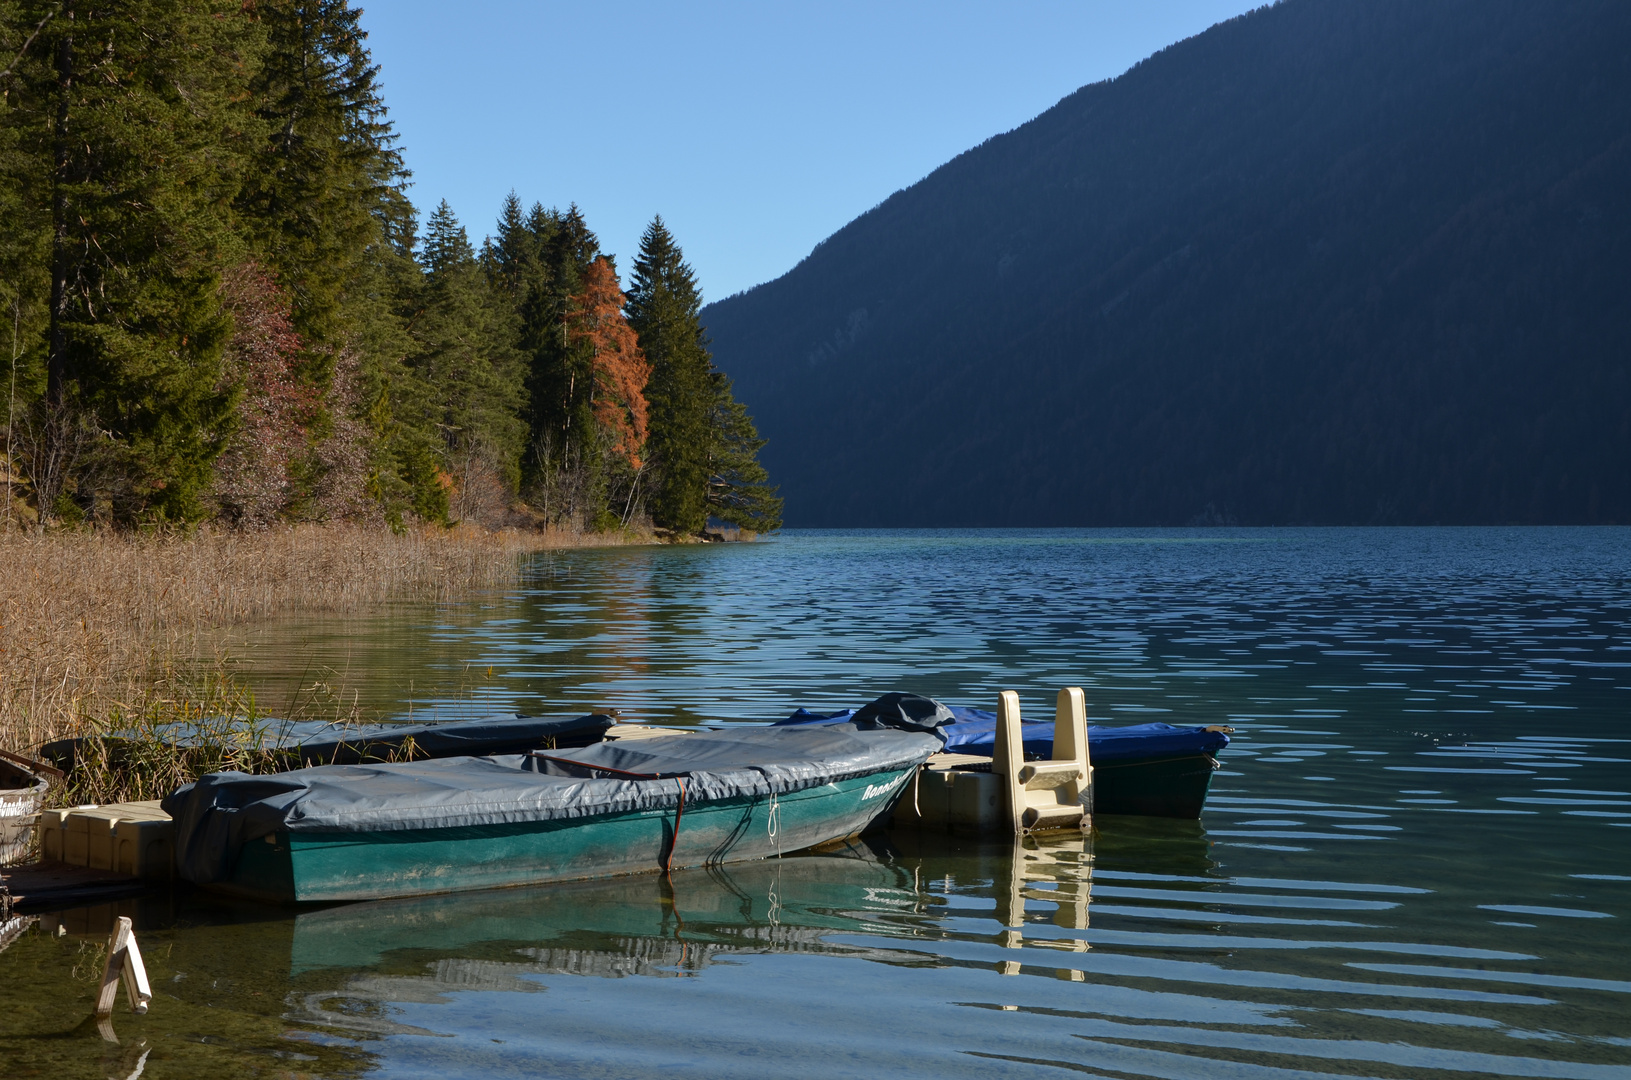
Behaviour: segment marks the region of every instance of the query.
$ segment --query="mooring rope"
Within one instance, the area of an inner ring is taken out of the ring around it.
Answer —
[[[770,838],[775,846],[777,857],[781,856],[779,841],[780,826],[779,815],[779,803],[777,794],[771,793],[767,818],[767,830]]]

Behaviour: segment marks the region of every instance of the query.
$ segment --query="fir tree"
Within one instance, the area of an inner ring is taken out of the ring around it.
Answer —
[[[653,524],[683,535],[701,533],[706,521],[714,388],[706,339],[700,321],[701,297],[692,268],[684,262],[682,252],[658,215],[643,233],[628,296],[628,318],[652,371],[645,393],[651,410],[648,451],[654,476],[650,504]]]
[[[339,403],[350,408],[365,433],[363,488],[393,529],[401,530],[408,512],[426,521],[445,521],[448,509],[447,491],[441,466],[444,443],[439,425],[441,420],[432,391],[408,359],[416,349],[409,328],[418,315],[423,289],[423,274],[414,254],[418,214],[399,187],[385,187],[375,215],[380,227],[359,267],[349,295],[354,301],[346,305],[346,343],[342,348],[353,354],[356,372],[349,401]]]
[[[78,506],[108,505],[117,515],[189,520],[205,511],[199,497],[232,426],[234,389],[222,381],[222,351],[232,327],[218,295],[221,266],[241,253],[228,209],[238,190],[248,146],[259,129],[233,80],[259,59],[259,31],[240,5],[220,0],[123,0],[67,5],[39,34],[54,62],[29,93],[47,124],[34,127],[49,164],[50,274],[45,397],[34,443],[36,493],[44,516],[65,509],[58,497],[75,479],[59,467],[92,425],[112,438],[97,443],[106,469],[98,491],[78,491]]]
[[[267,135],[254,160],[238,205],[268,264],[294,299],[294,327],[309,344],[334,345],[343,337],[343,310],[357,271],[379,234],[382,202],[406,177],[377,85],[378,68],[372,64],[358,20],[360,13],[344,0],[272,0],[256,6],[267,35],[266,57],[250,88]]]
[[[769,483],[768,473],[757,459],[758,451],[765,445],[744,405],[734,399],[731,380],[716,370],[712,374],[711,416],[713,431],[709,446],[710,476],[707,497],[707,510],[710,516],[748,530],[762,533],[781,528],[783,500]]]
[[[415,296],[418,274],[411,257],[414,213],[403,192],[408,177],[395,142],[357,11],[345,0],[265,0],[256,7],[267,37],[265,59],[249,88],[265,133],[236,206],[261,257],[293,299],[293,324],[305,342],[298,373],[323,404],[311,417],[311,450],[297,462],[297,482],[288,514],[315,517],[357,505],[351,488],[361,484],[394,526],[410,504],[439,519],[443,489],[434,466],[437,434],[423,404],[423,391],[402,361],[411,349],[399,305]],[[345,368],[336,384],[336,365]]]
[[[533,314],[534,323],[526,328],[526,338],[537,342],[529,373],[532,407],[530,424],[534,443],[558,443],[563,453],[572,441],[584,448],[593,442],[592,383],[592,354],[568,332],[576,301],[592,263],[600,256],[598,241],[575,204],[564,215],[554,211],[534,213],[529,224],[540,245],[540,255],[548,273],[547,290]]]
[[[501,207],[496,238],[490,238],[483,246],[483,261],[494,289],[508,299],[519,315],[524,308],[529,292],[547,283],[548,273],[541,260],[541,240],[530,227],[518,197],[513,190],[506,197]],[[535,207],[534,214],[542,214],[542,207]]]
[[[0,377],[4,382],[4,460],[5,488],[0,491],[0,517],[13,521],[11,499],[25,494],[25,474],[18,461],[19,436],[27,424],[27,405],[42,395],[44,375],[43,346],[49,295],[50,204],[38,194],[49,191],[51,174],[47,140],[51,55],[41,32],[61,13],[58,5],[0,0],[0,87],[0,341],[5,346]]]
[[[528,447],[525,459],[525,483],[530,498],[548,519],[576,526],[607,522],[618,473],[633,473],[607,458],[608,445],[595,414],[594,343],[572,332],[591,267],[600,256],[598,240],[574,204],[564,213],[535,204],[518,229],[519,202],[507,199],[491,255],[493,272],[515,304],[526,371]]]
[[[525,436],[521,415],[524,397],[520,356],[514,344],[516,328],[511,310],[492,293],[464,230],[444,200],[427,221],[423,252],[425,274],[421,308],[411,330],[416,346],[413,364],[438,403],[451,491],[459,518],[501,515],[516,488]]]

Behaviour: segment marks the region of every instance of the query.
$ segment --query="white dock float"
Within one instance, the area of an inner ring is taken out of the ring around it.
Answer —
[[[1081,688],[1063,688],[1057,696],[1054,731],[1054,760],[1026,762],[1023,754],[1019,696],[1010,690],[1000,693],[994,757],[958,754],[936,754],[919,771],[894,808],[893,823],[971,832],[1024,834],[1055,829],[1083,830],[1091,824],[1092,776],[1086,731],[1085,696]]]
[[[109,871],[144,878],[169,879],[173,873],[173,823],[157,801],[108,804],[46,810],[39,814],[36,825],[40,858],[45,861]]]

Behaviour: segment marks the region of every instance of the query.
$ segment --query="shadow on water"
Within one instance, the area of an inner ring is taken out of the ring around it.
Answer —
[[[1212,856],[1212,843],[1202,822],[1159,818],[1096,815],[1094,819],[1093,844],[1097,867],[1107,870],[1122,870],[1201,877],[1211,875],[1218,867]]]

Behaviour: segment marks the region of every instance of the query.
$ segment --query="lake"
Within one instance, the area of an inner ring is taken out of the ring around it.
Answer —
[[[1091,835],[1016,843],[892,830],[835,851],[677,874],[289,912],[178,894],[129,902],[156,986],[150,1014],[115,1013],[116,1044],[85,1020],[101,968],[91,941],[109,910],[50,915],[0,954],[0,1056],[6,1076],[531,1077],[1484,1077],[1631,1078],[1631,529],[1217,530],[791,532],[758,544],[575,551],[537,557],[519,587],[441,607],[402,605],[366,619],[267,626],[239,650],[264,705],[297,711],[345,706],[375,718],[615,710],[625,721],[680,725],[778,720],[800,706],[836,710],[900,688],[989,709],[1005,688],[1044,720],[1059,686],[1082,685],[1097,723],[1229,724],[1236,729],[1201,822],[1099,817]]]

